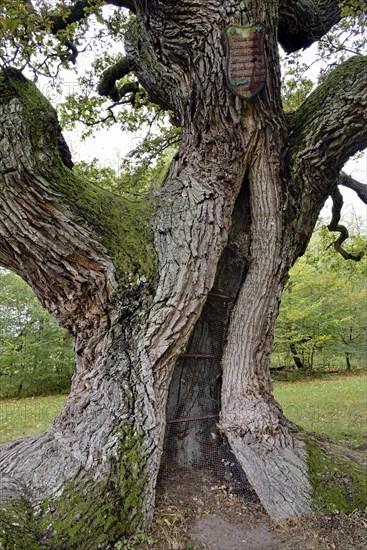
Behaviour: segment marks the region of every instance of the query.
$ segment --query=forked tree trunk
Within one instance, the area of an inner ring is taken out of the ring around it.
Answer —
[[[307,476],[307,455],[300,432],[286,419],[271,394],[269,359],[280,298],[291,264],[303,252],[323,204],[334,184],[343,162],[367,140],[367,125],[360,122],[364,115],[366,60],[355,60],[326,82],[297,113],[288,129],[281,104],[277,44],[278,2],[249,1],[241,14],[237,2],[180,0],[181,11],[173,0],[135,1],[136,20],[130,29],[127,51],[135,73],[153,99],[173,112],[183,128],[182,142],[158,197],[136,206],[77,179],[62,162],[70,163],[53,111],[34,87],[16,72],[7,72],[0,81],[1,116],[0,261],[29,282],[47,308],[73,334],[78,366],[70,395],[60,416],[45,434],[7,444],[0,451],[1,536],[6,545],[49,545],[59,548],[106,548],[123,535],[144,527],[152,517],[156,482],[164,442],[166,406],[171,378],[178,357],[199,339],[209,342],[202,330],[190,335],[216,288],[233,296],[232,314],[224,319],[222,411],[220,425],[245,472],[271,516],[284,517],[310,512],[311,489]],[[228,89],[225,76],[226,57],[223,34],[227,25],[241,21],[266,25],[265,53],[267,58],[266,86],[257,98],[242,100]],[[231,261],[239,267],[237,279],[232,270]],[[340,89],[341,76],[349,85]],[[290,15],[282,4],[284,19]]]

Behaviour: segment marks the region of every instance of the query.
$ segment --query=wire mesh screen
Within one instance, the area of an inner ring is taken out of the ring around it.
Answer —
[[[219,432],[217,425],[219,417],[220,398],[220,377],[218,373],[218,366],[215,361],[207,359],[193,359],[185,360],[181,359],[177,366],[172,384],[174,388],[170,395],[171,399],[168,408],[167,424],[161,473],[161,478],[167,479],[174,478],[180,468],[201,468],[210,469],[219,482],[230,485],[234,492],[241,494],[248,489],[246,479],[227,443]]]
[[[171,382],[166,414],[167,422],[161,471],[161,479],[174,478],[182,468],[203,468],[211,470],[220,483],[228,484],[238,494],[248,490],[247,480],[235,457],[217,427],[220,410],[221,383],[222,379],[220,362],[221,358],[225,331],[232,303],[231,297],[213,291],[210,295],[191,337],[186,353],[181,356],[177,363]]]
[[[167,410],[166,450],[172,456],[180,466],[195,467],[205,465],[211,457],[208,453],[202,452],[213,446],[213,441],[217,434],[216,424],[219,418],[220,376],[217,362],[207,358],[181,358],[176,367],[171,386]]]

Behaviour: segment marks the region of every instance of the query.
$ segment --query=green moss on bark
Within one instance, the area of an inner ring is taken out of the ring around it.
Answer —
[[[307,442],[309,477],[313,490],[313,495],[314,511],[329,514],[330,513],[343,512],[349,513],[357,509],[363,509],[367,507],[367,471],[361,465],[344,454],[341,447],[326,444],[320,442],[314,438],[308,437]]]
[[[40,538],[34,514],[31,505],[24,499],[15,499],[15,500],[0,503],[0,548],[8,549],[35,550],[42,548],[40,545]]]
[[[44,548],[90,550],[104,549],[113,544],[120,538],[133,535],[145,524],[142,509],[146,480],[143,470],[144,455],[142,449],[142,435],[133,431],[132,427],[125,425],[116,430],[119,451],[118,455],[110,459],[108,474],[102,479],[98,477],[97,470],[90,470],[81,474],[64,488],[61,494],[32,505],[23,499],[1,504],[0,541],[7,548],[15,548],[33,550]]]
[[[110,468],[108,479],[99,480],[92,472],[88,472],[87,480],[83,479],[66,487],[60,497],[43,505],[44,509],[41,521],[41,531],[46,534],[52,547],[59,548],[75,548],[89,550],[104,548],[109,544],[116,542],[120,537],[132,535],[143,525],[142,508],[143,495],[146,479],[143,470],[142,436],[133,432],[132,428],[126,425],[116,431],[119,441],[119,456],[111,459]]]
[[[350,89],[357,78],[365,72],[367,56],[354,56],[331,71],[324,79],[316,89],[302,104],[295,112],[291,120],[289,129],[290,141],[290,147],[287,156],[287,165],[294,168],[293,170],[297,169],[297,164],[294,159],[299,152],[304,153],[309,145],[317,143],[318,138],[322,140],[327,128],[320,124],[320,113],[324,111],[327,116],[327,124],[330,126],[333,115],[335,119],[334,129],[339,126],[343,127],[346,121],[340,119],[340,112],[337,106],[338,97],[343,105]],[[323,145],[322,141],[319,144],[321,154]]]
[[[120,197],[91,183],[75,175],[64,166],[59,165],[53,176],[54,180],[57,184],[57,190],[63,194],[63,200],[77,216],[83,225],[98,235],[101,244],[107,248],[111,255],[115,266],[117,279],[122,285],[134,287],[146,282],[151,283],[155,280],[157,273],[157,258],[154,246],[153,224],[155,215],[155,206],[152,197],[148,196],[135,200]]]
[[[157,260],[154,246],[153,225],[155,214],[155,207],[152,197],[147,196],[135,201],[118,196],[91,183],[76,175],[65,166],[60,156],[58,141],[59,127],[56,112],[50,104],[33,83],[25,78],[18,70],[8,69],[0,74],[0,105],[6,105],[16,98],[22,105],[22,135],[29,138],[32,169],[41,186],[47,190],[52,198],[53,205],[63,211],[70,210],[76,217],[78,222],[89,231],[93,232],[96,238],[108,251],[115,265],[117,279],[123,286],[136,287],[143,283],[153,283],[157,274]]]

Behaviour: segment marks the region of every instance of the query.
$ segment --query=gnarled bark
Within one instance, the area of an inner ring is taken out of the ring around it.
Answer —
[[[124,525],[127,532],[135,530],[152,512],[154,488],[144,482],[148,475],[154,475],[154,448],[156,441],[154,433],[155,419],[151,373],[144,371],[138,358],[137,341],[146,317],[140,310],[144,305],[143,295],[151,288],[134,280],[133,263],[127,258],[117,257],[116,250],[123,251],[124,215],[128,218],[125,205],[118,199],[76,179],[61,161],[58,149],[58,127],[55,113],[34,86],[17,72],[9,71],[1,77],[1,203],[0,240],[1,264],[17,272],[31,284],[44,304],[73,335],[77,362],[71,393],[60,415],[45,434],[16,441],[2,447],[0,454],[1,496],[3,512],[0,521],[2,538],[8,547],[19,544],[27,531],[26,540],[34,543],[40,537],[60,547],[65,544],[81,547],[91,539],[83,527],[87,515],[95,534],[96,548],[118,537]],[[25,506],[38,511],[33,522],[16,519]],[[100,213],[100,220],[113,222],[100,228],[93,216]],[[127,268],[131,273],[131,284],[127,286]],[[118,209],[118,217],[112,215],[113,208]],[[140,277],[145,274],[140,264]],[[99,211],[110,208],[108,213]]]
[[[238,459],[268,512],[275,518],[303,514],[311,511],[311,486],[308,480],[307,454],[301,433],[287,421],[271,395],[269,365],[274,323],[289,268],[304,250],[324,201],[332,191],[339,171],[348,156],[364,145],[366,138],[366,125],[361,119],[366,116],[365,101],[366,64],[364,58],[351,60],[337,69],[329,77],[295,114],[290,129],[288,144],[288,162],[282,175],[287,181],[286,198],[280,191],[276,171],[281,158],[267,164],[266,160],[276,153],[276,143],[263,151],[259,164],[254,166],[257,175],[250,182],[250,194],[252,198],[251,263],[231,318],[223,361],[223,382],[221,424]]]
[[[77,355],[77,372],[70,396],[63,411],[52,427],[43,436],[18,441],[2,448],[0,459],[4,499],[14,495],[21,510],[19,494],[26,498],[27,505],[43,510],[28,536],[40,533],[54,544],[83,545],[90,535],[80,528],[87,508],[96,548],[142,526],[152,515],[155,483],[163,441],[165,406],[169,382],[176,358],[186,342],[215,276],[217,264],[227,238],[233,206],[242,181],[243,161],[241,132],[237,132],[238,147],[233,150],[227,121],[220,112],[216,122],[223,128],[223,141],[216,143],[217,129],[213,127],[206,131],[204,143],[188,134],[180,153],[173,165],[159,200],[156,224],[156,247],[161,268],[158,284],[141,285],[132,271],[129,284],[129,269],[133,271],[135,259],[120,257],[124,244],[124,226],[118,231],[112,226],[120,221],[114,217],[106,228],[101,222],[101,209],[111,207],[92,190],[86,194],[83,182],[77,181],[61,162],[55,143],[57,123],[54,114],[34,88],[16,73],[8,73],[2,81],[3,119],[6,139],[2,140],[3,178],[3,205],[14,212],[1,226],[2,262],[26,278],[37,291],[43,302],[74,335]],[[13,508],[3,518],[6,542],[12,544],[20,533],[9,533],[6,527],[13,515]],[[107,286],[101,272],[107,272],[112,291],[94,304]],[[14,240],[10,238],[12,220],[23,227]],[[25,215],[15,199],[24,188],[28,194],[23,201]],[[125,206],[109,195],[113,206],[123,215]],[[52,211],[51,220],[39,212],[40,204]],[[48,275],[40,278],[37,269],[41,268],[50,266]],[[146,265],[140,265],[140,276],[152,275]],[[228,95],[222,75],[218,85]],[[78,244],[75,234],[84,236],[83,246]],[[42,220],[32,220],[33,209]],[[238,116],[238,105],[233,108],[232,117]],[[146,305],[154,289],[154,301]],[[214,146],[208,153],[208,142]],[[28,240],[22,244],[24,234]]]
[[[232,296],[233,307],[224,319],[217,351],[223,370],[221,428],[269,514],[276,518],[309,513],[313,499],[308,479],[307,452],[300,431],[287,420],[271,394],[269,365],[274,323],[289,268],[305,248],[321,207],[335,185],[343,161],[366,142],[366,125],[360,122],[366,115],[365,59],[353,60],[335,72],[296,113],[288,129],[281,104],[279,62],[277,48],[278,2],[248,1],[245,12],[248,20],[266,24],[265,54],[267,58],[266,86],[250,102],[233,95],[226,85],[223,33],[227,25],[242,22],[244,15],[237,2],[180,0],[134,1],[136,16],[128,34],[126,67],[132,68],[152,99],[172,110],[183,127],[182,142],[159,193],[140,210],[140,227],[128,223],[139,208],[75,178],[59,157],[57,119],[45,100],[18,73],[10,72],[1,79],[1,123],[0,262],[25,277],[44,304],[73,334],[78,363],[72,391],[60,416],[45,434],[11,443],[0,449],[0,475],[3,501],[2,536],[8,545],[24,537],[25,517],[36,511],[27,531],[27,541],[41,540],[54,546],[104,548],[121,536],[144,526],[152,515],[156,481],[164,440],[166,407],[173,370],[180,354],[211,333],[212,316],[204,323],[211,294],[217,289]],[[17,521],[20,529],[10,532],[9,525]],[[88,522],[93,536],[82,528]],[[239,266],[239,277],[230,267]]]

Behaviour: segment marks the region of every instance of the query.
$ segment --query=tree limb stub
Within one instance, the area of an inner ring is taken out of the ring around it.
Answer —
[[[344,225],[340,224],[341,212],[344,203],[342,194],[336,186],[331,193],[331,197],[333,202],[332,213],[332,218],[330,223],[328,226],[329,231],[335,232],[339,232],[340,234],[339,238],[333,243],[333,245],[336,251],[341,254],[343,258],[347,260],[360,261],[364,255],[364,252],[360,252],[357,256],[346,251],[341,245],[349,238],[349,234],[348,229]]]
[[[332,26],[341,21],[341,15],[340,4],[338,0],[321,0],[319,3],[312,0],[281,0],[279,7],[279,42],[287,53],[290,53],[309,46],[318,40],[328,32]]]
[[[360,182],[343,172],[339,175],[338,184],[353,190],[364,203],[367,204],[367,185]]]

